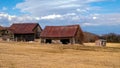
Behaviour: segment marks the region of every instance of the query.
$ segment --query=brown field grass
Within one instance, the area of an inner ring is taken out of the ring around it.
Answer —
[[[30,43],[26,42],[0,42],[0,68],[120,68],[120,44],[118,43],[109,43],[108,42],[107,47],[103,47],[95,46],[95,44],[93,43],[86,43],[83,45],[71,45],[53,44],[41,44],[38,42],[34,42]]]

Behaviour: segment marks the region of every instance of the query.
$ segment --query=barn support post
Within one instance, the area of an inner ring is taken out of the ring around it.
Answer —
[[[16,36],[15,40],[17,43],[18,40]]]
[[[34,34],[34,39],[33,40],[37,39],[36,38],[36,34],[34,32],[33,36]]]
[[[41,43],[45,43],[45,39],[41,38]]]
[[[13,33],[12,41],[14,41],[15,37]]]
[[[70,41],[71,44],[75,44],[75,39],[73,38],[71,38]]]
[[[75,44],[75,38],[73,38],[73,44]]]

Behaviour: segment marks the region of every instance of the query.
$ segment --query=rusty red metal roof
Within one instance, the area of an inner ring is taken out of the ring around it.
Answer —
[[[15,34],[25,34],[34,33],[33,30],[37,25],[40,25],[37,23],[16,23],[12,24],[9,28],[9,30],[13,32]]]
[[[65,37],[63,38],[68,37],[74,37],[77,31],[80,26],[78,25],[69,25],[67,26],[46,26],[45,28],[41,33],[41,38],[58,38]]]

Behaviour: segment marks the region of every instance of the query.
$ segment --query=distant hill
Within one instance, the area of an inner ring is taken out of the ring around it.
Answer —
[[[95,42],[95,40],[99,39],[99,35],[97,35],[93,33],[87,32],[83,32],[84,36],[84,42]]]

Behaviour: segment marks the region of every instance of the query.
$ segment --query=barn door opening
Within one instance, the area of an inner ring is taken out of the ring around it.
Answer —
[[[44,43],[52,43],[52,40],[50,39],[46,39],[46,42]]]
[[[61,40],[62,44],[66,44],[70,43],[70,40],[68,39],[61,39],[60,42]]]

